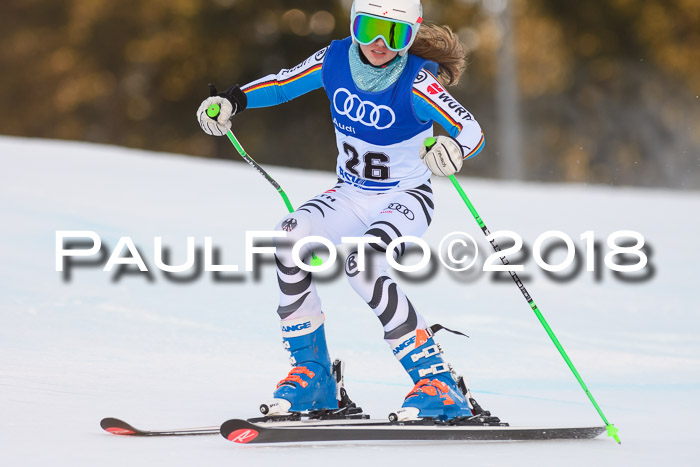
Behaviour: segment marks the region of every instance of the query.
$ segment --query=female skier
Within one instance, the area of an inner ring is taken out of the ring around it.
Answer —
[[[434,209],[430,175],[448,176],[461,170],[463,161],[480,153],[485,141],[477,120],[442,87],[457,83],[465,66],[465,53],[456,37],[447,26],[423,25],[421,0],[354,0],[351,13],[351,37],[335,41],[296,66],[265,77],[241,87],[235,86],[203,101],[196,114],[201,127],[209,135],[222,136],[231,128],[230,118],[248,108],[257,108],[280,104],[322,87],[328,95],[337,141],[337,184],[282,219],[276,229],[286,232],[285,242],[294,242],[309,235],[322,236],[339,245],[342,237],[366,237],[369,247],[380,252],[365,271],[358,268],[358,250],[348,255],[344,269],[351,285],[376,314],[384,328],[384,338],[415,385],[397,412],[400,420],[428,417],[444,420],[473,415],[473,404],[462,380],[445,361],[425,321],[387,272],[389,266],[385,256],[388,243],[401,236],[422,236],[430,224]],[[290,352],[293,368],[275,389],[269,413],[305,412],[339,408],[339,391],[326,344],[322,307],[310,273],[295,266],[289,244],[278,243],[275,257],[280,294],[279,314],[285,348]],[[205,109],[216,103],[222,110],[216,119],[209,118]],[[450,136],[433,136],[433,122],[439,123]],[[300,258],[308,257],[314,249],[313,242],[301,249]],[[403,243],[392,252],[395,259],[405,252]]]

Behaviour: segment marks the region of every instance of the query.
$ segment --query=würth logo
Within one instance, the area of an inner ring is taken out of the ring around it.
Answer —
[[[236,430],[229,434],[228,439],[233,442],[240,443],[247,443],[251,441],[257,437],[259,433],[255,430],[249,429],[240,429]]]
[[[436,83],[434,83],[429,86],[428,86],[427,90],[429,94],[434,95],[445,91]]]

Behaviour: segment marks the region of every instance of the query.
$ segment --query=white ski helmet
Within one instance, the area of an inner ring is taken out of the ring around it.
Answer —
[[[422,21],[422,6],[420,0],[354,0],[351,11],[351,35],[355,42],[366,45],[381,37],[390,49],[396,51],[402,56],[406,53],[415,40]],[[395,27],[391,29],[391,34],[382,34],[382,23],[390,24],[395,22],[395,26],[400,26],[397,39],[394,34]]]

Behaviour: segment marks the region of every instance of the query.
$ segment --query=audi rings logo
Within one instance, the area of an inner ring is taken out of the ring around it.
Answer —
[[[397,203],[391,203],[386,209],[393,210],[399,212],[403,214],[410,220],[414,220],[415,216],[413,212],[405,206]]]
[[[396,117],[393,111],[390,107],[383,105],[377,105],[369,101],[364,101],[358,96],[344,88],[340,88],[335,91],[333,98],[333,104],[336,111],[339,115],[347,116],[351,121],[360,123],[366,126],[375,128],[379,130],[387,129],[395,123]],[[344,101],[341,97],[344,96]]]

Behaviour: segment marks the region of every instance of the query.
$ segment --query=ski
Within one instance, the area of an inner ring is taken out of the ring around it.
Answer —
[[[495,426],[432,424],[426,421],[395,423],[377,420],[364,420],[281,422],[254,423],[239,419],[232,419],[223,423],[220,430],[222,436],[230,441],[241,444],[340,441],[384,441],[388,440],[411,441],[448,441],[487,440],[500,441],[523,440],[582,439],[593,439],[605,431],[606,427],[550,428],[512,427],[507,425]]]
[[[206,435],[220,434],[220,426],[214,426],[178,429],[160,430],[144,430],[136,428],[129,424],[119,419],[107,417],[101,420],[100,425],[104,430],[115,435],[134,436],[183,436]]]
[[[354,408],[339,410],[325,410],[307,413],[294,413],[253,418],[248,419],[249,422],[280,423],[293,426],[304,426],[308,424],[318,425],[351,423],[357,420],[369,422],[369,415],[361,413],[361,409]],[[212,435],[220,433],[220,426],[169,429],[165,430],[146,430],[140,429],[120,419],[108,417],[101,420],[100,425],[102,429],[113,434],[127,436],[179,436]],[[372,420],[374,422],[383,423],[383,421]]]

